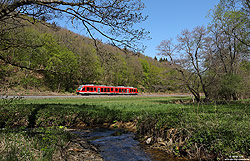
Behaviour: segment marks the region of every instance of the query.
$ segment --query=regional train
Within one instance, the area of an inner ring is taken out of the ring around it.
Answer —
[[[138,92],[137,88],[132,87],[116,86],[97,85],[95,85],[91,84],[87,84],[85,85],[81,85],[77,88],[76,92],[77,94],[86,95],[137,95],[138,93]]]

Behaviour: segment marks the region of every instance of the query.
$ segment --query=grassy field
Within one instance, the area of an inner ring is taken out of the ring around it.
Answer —
[[[71,127],[86,126],[93,127],[91,126],[111,125],[118,122],[122,123],[131,122],[135,123],[137,128],[136,132],[141,139],[148,140],[156,147],[178,156],[184,156],[190,158],[221,159],[237,157],[242,158],[250,158],[250,104],[248,99],[241,102],[235,102],[220,104],[213,103],[209,104],[195,104],[190,102],[188,97],[134,97],[112,97],[86,98],[40,99],[27,99],[22,102],[13,103],[6,101],[2,101],[3,106],[0,111],[3,116],[0,120],[1,127],[57,127],[62,126]]]

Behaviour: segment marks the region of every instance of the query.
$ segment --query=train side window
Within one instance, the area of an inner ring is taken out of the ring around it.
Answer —
[[[119,89],[119,92],[121,92],[121,89]]]
[[[94,91],[96,91],[96,88],[94,88]]]
[[[103,92],[103,88],[101,88],[101,92]]]
[[[82,91],[85,91],[85,87],[84,88],[83,86]]]
[[[111,92],[113,92],[113,88],[111,88]]]
[[[108,92],[110,92],[110,88],[108,88]]]
[[[87,87],[87,91],[89,91],[89,87]]]
[[[107,90],[108,89],[104,88],[104,92],[107,92]]]
[[[93,89],[94,88],[90,87],[90,91],[93,91]]]
[[[118,92],[118,88],[116,88],[115,91]]]

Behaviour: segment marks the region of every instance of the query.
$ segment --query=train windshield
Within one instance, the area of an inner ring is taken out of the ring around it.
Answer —
[[[81,89],[83,86],[84,85],[80,85],[77,89],[77,90],[81,90]]]

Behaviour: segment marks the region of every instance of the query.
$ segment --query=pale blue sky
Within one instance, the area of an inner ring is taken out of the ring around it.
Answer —
[[[148,21],[141,25],[148,30],[152,39],[144,42],[147,47],[144,54],[151,57],[157,56],[157,52],[156,48],[162,40],[165,40],[171,38],[175,38],[182,30],[187,29],[191,30],[195,27],[205,25],[205,26],[209,23],[210,19],[206,18],[208,14],[210,9],[213,9],[215,5],[219,4],[219,0],[142,0],[147,8],[143,12],[149,16]]]
[[[219,0],[142,0],[146,7],[143,12],[144,14],[149,16],[146,22],[142,23],[143,24],[136,25],[144,28],[151,33],[150,34],[151,40],[144,40],[141,42],[148,47],[143,54],[147,56],[153,57],[157,56],[157,52],[156,48],[162,40],[165,40],[171,38],[175,38],[182,30],[187,29],[191,30],[195,27],[205,25],[205,26],[210,22],[209,18],[206,18],[209,12],[209,10],[213,9],[215,5],[219,3]],[[86,30],[78,28],[74,28],[70,22],[66,24],[65,20],[59,20],[59,25],[82,35],[88,35]],[[94,33],[94,36],[100,39],[104,39],[99,35]]]

